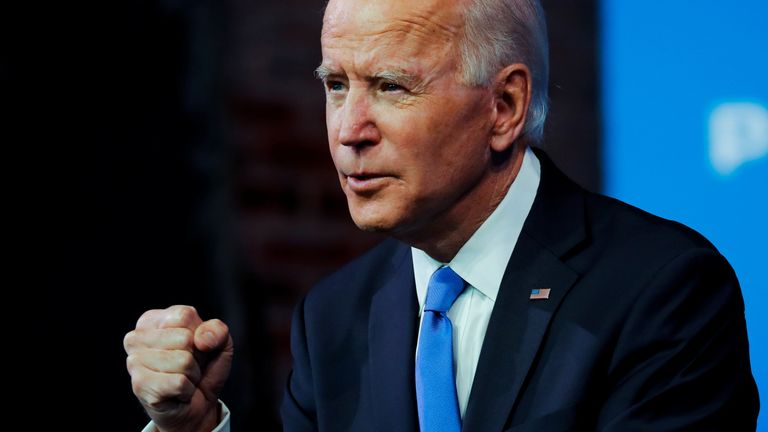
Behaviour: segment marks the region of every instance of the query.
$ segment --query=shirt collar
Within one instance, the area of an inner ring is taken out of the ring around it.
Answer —
[[[540,181],[540,163],[529,146],[525,152],[521,169],[503,199],[493,212],[462,247],[450,263],[442,263],[435,260],[422,250],[411,247],[415,282],[420,309],[424,304],[428,283],[431,276],[441,266],[448,265],[470,285],[495,302],[502,278],[527,216],[533,204]]]

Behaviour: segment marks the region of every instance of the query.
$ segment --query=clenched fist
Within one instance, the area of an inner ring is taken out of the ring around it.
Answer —
[[[128,333],[123,340],[127,355],[127,369],[131,376],[133,391],[159,430],[165,432],[198,431],[209,431],[216,427],[218,420],[218,395],[229,373],[233,355],[233,344],[227,325],[216,319],[203,322],[193,307],[176,305],[163,310],[151,310],[144,313],[137,322],[136,329]]]

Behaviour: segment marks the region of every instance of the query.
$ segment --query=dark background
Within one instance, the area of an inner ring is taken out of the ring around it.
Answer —
[[[144,310],[178,304],[194,304],[204,318],[221,317],[231,326],[237,346],[233,373],[222,397],[234,411],[234,430],[280,430],[276,410],[290,363],[288,340],[291,307],[318,279],[381,239],[358,231],[351,222],[332,165],[325,139],[323,90],[311,73],[320,61],[319,37],[324,1],[166,0],[162,1],[116,1],[80,6],[65,5],[5,15],[2,79],[6,82],[7,134],[31,153],[31,165],[23,170],[32,177],[33,233],[31,239],[35,277],[45,276],[45,342],[38,359],[44,366],[45,389],[32,388],[47,401],[45,412],[65,425],[81,425],[84,430],[139,431],[147,420],[131,391],[121,340]],[[567,173],[592,191],[600,189],[595,1],[546,0],[551,42],[551,110],[544,147]]]

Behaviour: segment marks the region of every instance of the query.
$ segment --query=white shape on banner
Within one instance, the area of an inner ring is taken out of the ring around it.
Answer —
[[[712,112],[709,119],[709,154],[711,164],[718,173],[724,176],[729,175],[745,163],[759,159],[768,155],[768,110],[760,104],[747,102],[735,102],[718,105]]]

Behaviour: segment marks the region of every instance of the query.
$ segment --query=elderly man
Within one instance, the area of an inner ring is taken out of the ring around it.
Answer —
[[[318,284],[296,308],[292,329],[293,370],[284,395],[282,414],[285,431],[501,431],[754,430],[758,408],[757,392],[750,370],[741,292],[732,270],[715,248],[697,233],[614,200],[586,192],[567,179],[542,152],[529,147],[540,141],[547,107],[547,43],[543,12],[536,0],[330,0],[325,14],[321,39],[323,60],[317,72],[326,88],[329,146],[353,220],[362,229],[388,233],[392,238]],[[218,320],[203,322],[190,306],[145,313],[125,340],[133,388],[159,431],[227,430],[229,414],[218,401],[217,394],[228,374],[233,350],[226,326]]]

